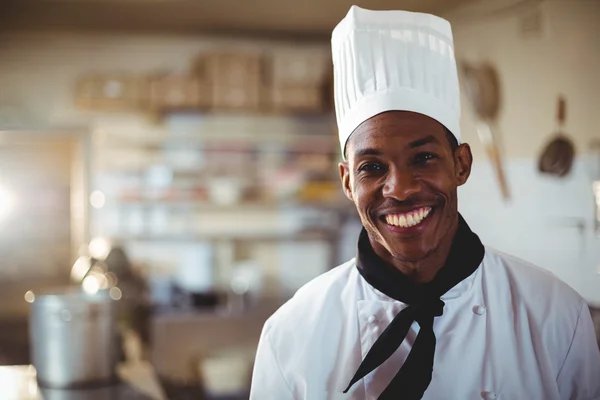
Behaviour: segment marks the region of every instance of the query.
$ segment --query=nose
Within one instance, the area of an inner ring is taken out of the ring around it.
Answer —
[[[392,168],[388,174],[382,190],[384,198],[392,198],[399,201],[404,201],[412,195],[421,191],[421,182],[415,178],[410,169]]]

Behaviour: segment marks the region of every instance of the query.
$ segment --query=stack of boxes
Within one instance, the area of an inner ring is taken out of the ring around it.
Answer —
[[[211,101],[209,94],[209,88],[206,81],[196,76],[172,75],[163,75],[165,76],[154,77],[150,79],[149,88],[149,108],[155,110],[176,109],[180,110],[185,109],[200,109],[210,107]]]
[[[329,54],[322,49],[308,48],[283,48],[269,53],[244,51],[215,51],[203,53],[194,60],[189,74],[139,76],[118,74],[97,75],[85,77],[79,81],[76,94],[76,104],[83,109],[130,109],[135,108],[160,112],[178,110],[229,110],[274,113],[322,113],[331,110],[331,63]]]
[[[327,94],[328,82],[331,78],[330,61],[326,55],[314,50],[304,49],[298,49],[272,53],[270,65],[270,83],[266,90],[270,108],[275,111],[319,112],[327,109]]]
[[[261,103],[261,58],[259,54],[253,53],[232,52],[226,53],[215,52],[201,55],[197,61],[194,72],[210,84],[210,95],[212,99],[211,105],[213,109],[231,109],[255,111],[260,109]]]

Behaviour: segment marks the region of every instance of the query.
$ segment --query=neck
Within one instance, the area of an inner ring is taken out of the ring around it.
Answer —
[[[458,215],[454,220],[451,227],[447,232],[439,246],[428,253],[423,258],[416,260],[408,260],[395,257],[380,243],[376,241],[369,234],[369,240],[376,255],[393,267],[397,269],[410,279],[413,283],[424,283],[431,282],[435,277],[438,272],[445,264],[450,252],[458,227]]]

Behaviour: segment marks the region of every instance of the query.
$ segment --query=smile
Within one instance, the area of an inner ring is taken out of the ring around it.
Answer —
[[[385,214],[385,220],[387,224],[404,228],[412,227],[420,224],[423,220],[427,218],[431,211],[431,207],[421,207],[421,208],[409,211],[409,212],[401,214]]]

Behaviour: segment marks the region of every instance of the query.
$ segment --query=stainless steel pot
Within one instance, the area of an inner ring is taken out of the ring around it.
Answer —
[[[106,292],[102,291],[92,295],[77,289],[69,289],[63,291],[36,295],[31,307],[30,316],[30,339],[32,362],[36,369],[39,386],[55,388],[71,388],[101,385],[114,383],[116,364],[118,359],[115,302]]]

